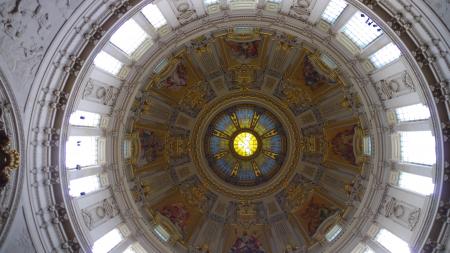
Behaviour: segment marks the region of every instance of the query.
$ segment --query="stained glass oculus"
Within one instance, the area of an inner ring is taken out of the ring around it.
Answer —
[[[205,148],[207,160],[210,167],[220,178],[229,183],[239,186],[255,186],[267,181],[273,177],[282,166],[286,152],[286,139],[284,129],[278,119],[270,112],[264,108],[253,105],[244,104],[231,107],[221,112],[213,119],[209,125],[208,131],[205,137]]]
[[[258,141],[256,137],[252,133],[248,132],[242,132],[237,135],[236,136],[233,141],[233,146],[234,152],[243,157],[247,157],[252,155],[257,151],[258,147]]]

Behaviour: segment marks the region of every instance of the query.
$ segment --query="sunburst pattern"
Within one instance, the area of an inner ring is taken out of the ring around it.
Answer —
[[[205,137],[205,147],[207,160],[212,170],[221,178],[227,182],[240,186],[254,186],[267,181],[272,178],[281,167],[284,160],[286,148],[286,140],[284,131],[281,124],[274,115],[265,109],[254,105],[238,105],[227,109],[215,117],[210,124],[208,133]]]

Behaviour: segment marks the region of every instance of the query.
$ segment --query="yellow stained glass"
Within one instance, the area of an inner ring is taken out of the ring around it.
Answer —
[[[243,132],[239,134],[234,138],[233,145],[234,149],[237,154],[245,157],[253,155],[256,151],[258,147],[258,143],[257,139],[252,133],[248,132]]]

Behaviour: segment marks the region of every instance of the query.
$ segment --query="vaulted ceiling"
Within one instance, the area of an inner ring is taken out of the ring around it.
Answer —
[[[8,77],[0,76],[1,85],[0,95],[9,105],[1,117],[12,144],[3,148],[13,162],[1,172],[10,178],[0,198],[11,210],[22,204],[25,216],[16,219],[17,229],[25,227],[31,232],[10,233],[11,238],[21,233],[32,235],[35,251],[154,252],[234,253],[247,252],[410,252],[436,252],[442,243],[442,218],[448,209],[444,167],[448,165],[448,107],[448,30],[425,3],[390,1],[256,1],[252,0],[94,1],[59,3],[23,1],[0,4],[3,28],[0,68]],[[0,234],[1,241],[13,220],[6,218]],[[407,111],[407,105],[424,111]],[[4,249],[14,249],[10,239]],[[22,182],[25,193],[19,196]],[[425,135],[406,135],[419,132]]]

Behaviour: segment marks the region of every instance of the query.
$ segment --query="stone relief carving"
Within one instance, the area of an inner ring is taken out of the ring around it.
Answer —
[[[450,17],[448,14],[450,11],[450,0],[444,1],[445,0],[440,1],[430,0],[426,0],[423,2],[426,2],[434,11],[441,19],[444,25],[445,24],[446,25],[449,30],[450,28]]]
[[[181,24],[185,24],[197,18],[195,10],[193,10],[189,2],[185,0],[174,0],[173,3],[175,5],[176,11],[178,11],[177,19]]]
[[[3,111],[0,107],[0,161],[1,159],[0,168],[0,193],[8,183],[13,172],[19,167],[20,155],[16,150],[11,148],[10,143],[11,142],[10,137],[5,130],[3,121],[2,117]]]
[[[102,201],[95,204],[96,205],[81,210],[82,212],[82,216],[86,226],[90,229],[92,229],[104,222],[118,215],[119,211],[113,199],[109,198]]]
[[[111,86],[102,85],[89,81],[86,86],[83,92],[83,99],[101,104],[110,106],[114,105],[120,90],[118,88]]]
[[[54,0],[50,1],[28,0],[18,0],[14,1],[10,0],[0,4],[0,35],[0,48],[2,48],[0,55],[9,63],[8,66],[17,79],[17,83],[27,81],[31,83],[31,81],[46,50],[55,34],[60,28],[57,24],[62,25],[67,18],[69,17],[80,2],[73,4],[71,0],[62,1]]]
[[[310,13],[310,7],[313,0],[296,0],[292,6],[291,5],[291,10],[289,13],[289,15],[293,16],[300,19],[301,20],[305,21],[308,17]]]
[[[384,79],[379,81],[375,84],[378,93],[382,100],[386,100],[415,91],[415,87],[412,79],[410,75],[405,71],[394,77],[389,79]]]
[[[413,206],[407,203],[397,199],[393,197],[388,197],[388,199],[384,200],[380,213],[386,217],[391,219],[395,222],[411,230],[414,229],[418,222],[420,217],[421,209]]]

